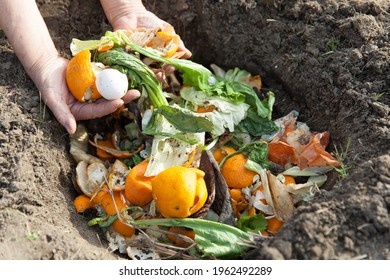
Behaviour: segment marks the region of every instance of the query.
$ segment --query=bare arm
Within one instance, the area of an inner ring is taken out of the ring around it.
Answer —
[[[48,63],[60,57],[53,43],[47,28],[36,5],[34,0],[27,0],[23,1],[19,0],[1,0],[0,21],[0,25],[4,31],[15,52],[28,74],[36,84],[43,83],[42,78],[39,74]]]
[[[76,129],[76,120],[89,119],[103,116],[113,112],[125,102],[120,99],[110,101],[102,100],[92,103],[80,103],[70,94],[66,84],[65,75],[68,60],[60,57],[51,38],[46,25],[42,17],[34,0],[0,0],[0,26],[4,31],[16,54],[28,74],[34,82],[41,94],[44,101],[53,113],[58,121],[66,128],[69,133],[74,133]],[[128,102],[139,96],[139,92],[134,90],[129,92],[123,99]]]

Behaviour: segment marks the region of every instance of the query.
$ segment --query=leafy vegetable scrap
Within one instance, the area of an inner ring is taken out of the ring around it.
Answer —
[[[84,41],[73,39],[70,47],[73,55],[68,72],[69,78],[81,74],[89,81],[68,80],[70,91],[82,102],[92,102],[105,96],[96,85],[102,72],[109,69],[126,76],[128,89],[135,88],[142,93],[139,99],[103,118],[78,124],[77,132],[71,136],[71,154],[77,163],[75,183],[81,194],[74,201],[76,212],[81,213],[89,209],[95,211],[96,217],[89,222],[89,226],[99,226],[104,230],[112,248],[134,259],[147,258],[157,259],[166,258],[236,258],[275,235],[292,216],[297,205],[309,202],[326,180],[327,174],[341,163],[325,150],[329,143],[329,132],[311,132],[306,124],[298,121],[298,112],[294,111],[276,120],[271,119],[276,95],[269,91],[264,99],[259,98],[262,84],[261,78],[237,67],[226,71],[213,64],[211,70],[195,62],[181,58],[183,53],[178,50],[180,38],[169,29],[163,30],[140,29],[132,31],[124,30],[108,32],[99,40]],[[172,65],[177,69],[173,74],[165,75],[165,65]],[[118,91],[118,87],[105,84],[103,88]]]

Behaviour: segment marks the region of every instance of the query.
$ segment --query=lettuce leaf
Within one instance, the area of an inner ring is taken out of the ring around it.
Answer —
[[[145,134],[154,135],[152,144],[150,157],[148,167],[145,173],[145,176],[154,176],[166,169],[172,166],[183,165],[188,162],[193,152],[198,153],[204,146],[205,136],[205,132],[197,133],[185,133],[175,128],[162,114],[154,113],[143,133]]]
[[[250,216],[246,216],[242,215],[238,221],[237,226],[237,227],[246,232],[251,232],[258,233],[265,230],[267,226],[267,221],[264,216],[263,214],[258,214],[256,215]]]
[[[238,257],[251,248],[250,242],[253,242],[253,235],[249,233],[245,232],[238,228],[221,223],[207,220],[190,218],[177,219],[171,218],[166,218],[164,219],[150,219],[129,221],[132,224],[144,228],[157,225],[159,226],[174,227],[184,227],[192,229],[195,233],[195,241],[202,254],[203,257],[212,256],[222,258]]]
[[[238,103],[234,103],[226,99],[219,96],[210,96],[206,93],[202,91],[196,89],[192,87],[188,88],[183,88],[180,93],[182,98],[188,102],[187,106],[192,106],[195,108],[199,106],[206,106],[206,107],[211,105],[216,106],[214,110],[210,112],[196,114],[206,118],[210,120],[213,124],[213,128],[210,132],[214,137],[222,135],[227,129],[231,132],[234,132],[235,126],[241,122],[247,115],[246,113],[249,107],[250,106],[243,102]]]

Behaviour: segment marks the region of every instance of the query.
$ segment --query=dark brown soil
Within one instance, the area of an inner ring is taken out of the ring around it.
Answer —
[[[186,44],[193,52],[193,60],[208,66],[211,62],[226,68],[237,66],[262,76],[265,90],[275,91],[277,100],[274,117],[282,116],[294,109],[300,112],[300,119],[308,124],[313,131],[330,130],[332,147],[345,148],[349,140],[351,145],[344,163],[350,167],[348,176],[341,180],[335,175],[313,200],[298,207],[293,217],[283,227],[279,234],[267,244],[249,252],[244,258],[255,259],[390,259],[390,54],[390,2],[386,0],[348,0],[297,1],[211,0],[168,0],[164,1],[146,1],[149,9],[174,25]],[[68,153],[70,138],[40,101],[39,93],[19,63],[3,33],[0,30],[0,259],[117,259],[122,257],[110,252],[100,230],[86,226],[86,218],[75,212],[72,202],[76,195],[72,182],[74,163]],[[74,0],[38,0],[38,4],[57,47],[65,57],[70,57],[69,44],[72,38],[88,39],[98,38],[109,28],[98,0],[78,1]]]

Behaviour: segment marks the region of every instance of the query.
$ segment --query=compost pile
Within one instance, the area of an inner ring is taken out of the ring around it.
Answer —
[[[75,183],[82,194],[75,199],[74,204],[77,212],[82,213],[88,209],[97,209],[97,214],[88,224],[100,226],[105,232],[112,248],[118,248],[121,253],[126,252],[133,259],[177,257],[179,252],[184,258],[195,257],[229,258],[236,257],[272,237],[293,214],[295,206],[303,201],[308,202],[327,180],[326,174],[343,164],[325,150],[329,143],[329,132],[313,133],[306,124],[298,121],[298,112],[294,111],[283,117],[272,121],[272,111],[275,98],[272,92],[260,98],[261,77],[236,68],[225,71],[216,65],[212,65],[213,72],[200,64],[181,58],[185,52],[179,50],[180,38],[170,25],[163,30],[148,29],[109,31],[99,40],[82,41],[74,38],[70,46],[73,56],[68,65],[66,75],[69,90],[81,102],[93,102],[101,98],[110,99],[121,98],[128,89],[138,89],[142,96],[105,119],[96,119],[84,126],[79,125],[78,130],[71,138],[70,152],[77,163]],[[166,66],[178,69],[166,71]]]
[[[226,71],[238,67],[262,78],[260,100],[264,101],[269,91],[274,92],[275,102],[272,112],[272,121],[300,112],[297,121],[306,124],[312,133],[330,131],[330,142],[327,149],[331,154],[344,156],[345,175],[334,171],[327,172],[327,180],[308,202],[302,201],[295,206],[294,213],[283,225],[275,236],[257,239],[259,246],[242,254],[243,259],[388,259],[390,238],[390,195],[389,191],[390,173],[389,109],[390,101],[389,50],[390,4],[388,0],[262,1],[241,0],[201,1],[178,0],[170,1],[145,1],[145,6],[163,19],[171,23],[193,54],[192,60],[208,67],[214,63]],[[113,254],[105,234],[98,225],[88,227],[88,222],[97,216],[93,209],[78,215],[72,202],[79,195],[71,181],[76,172],[75,161],[69,153],[69,137],[40,99],[39,93],[19,62],[4,33],[0,32],[0,259],[115,259],[128,258],[126,254]],[[74,38],[85,40],[100,38],[110,28],[98,0],[39,0],[37,2],[57,48],[64,57],[72,58],[68,43]],[[94,144],[94,126],[85,126]]]

